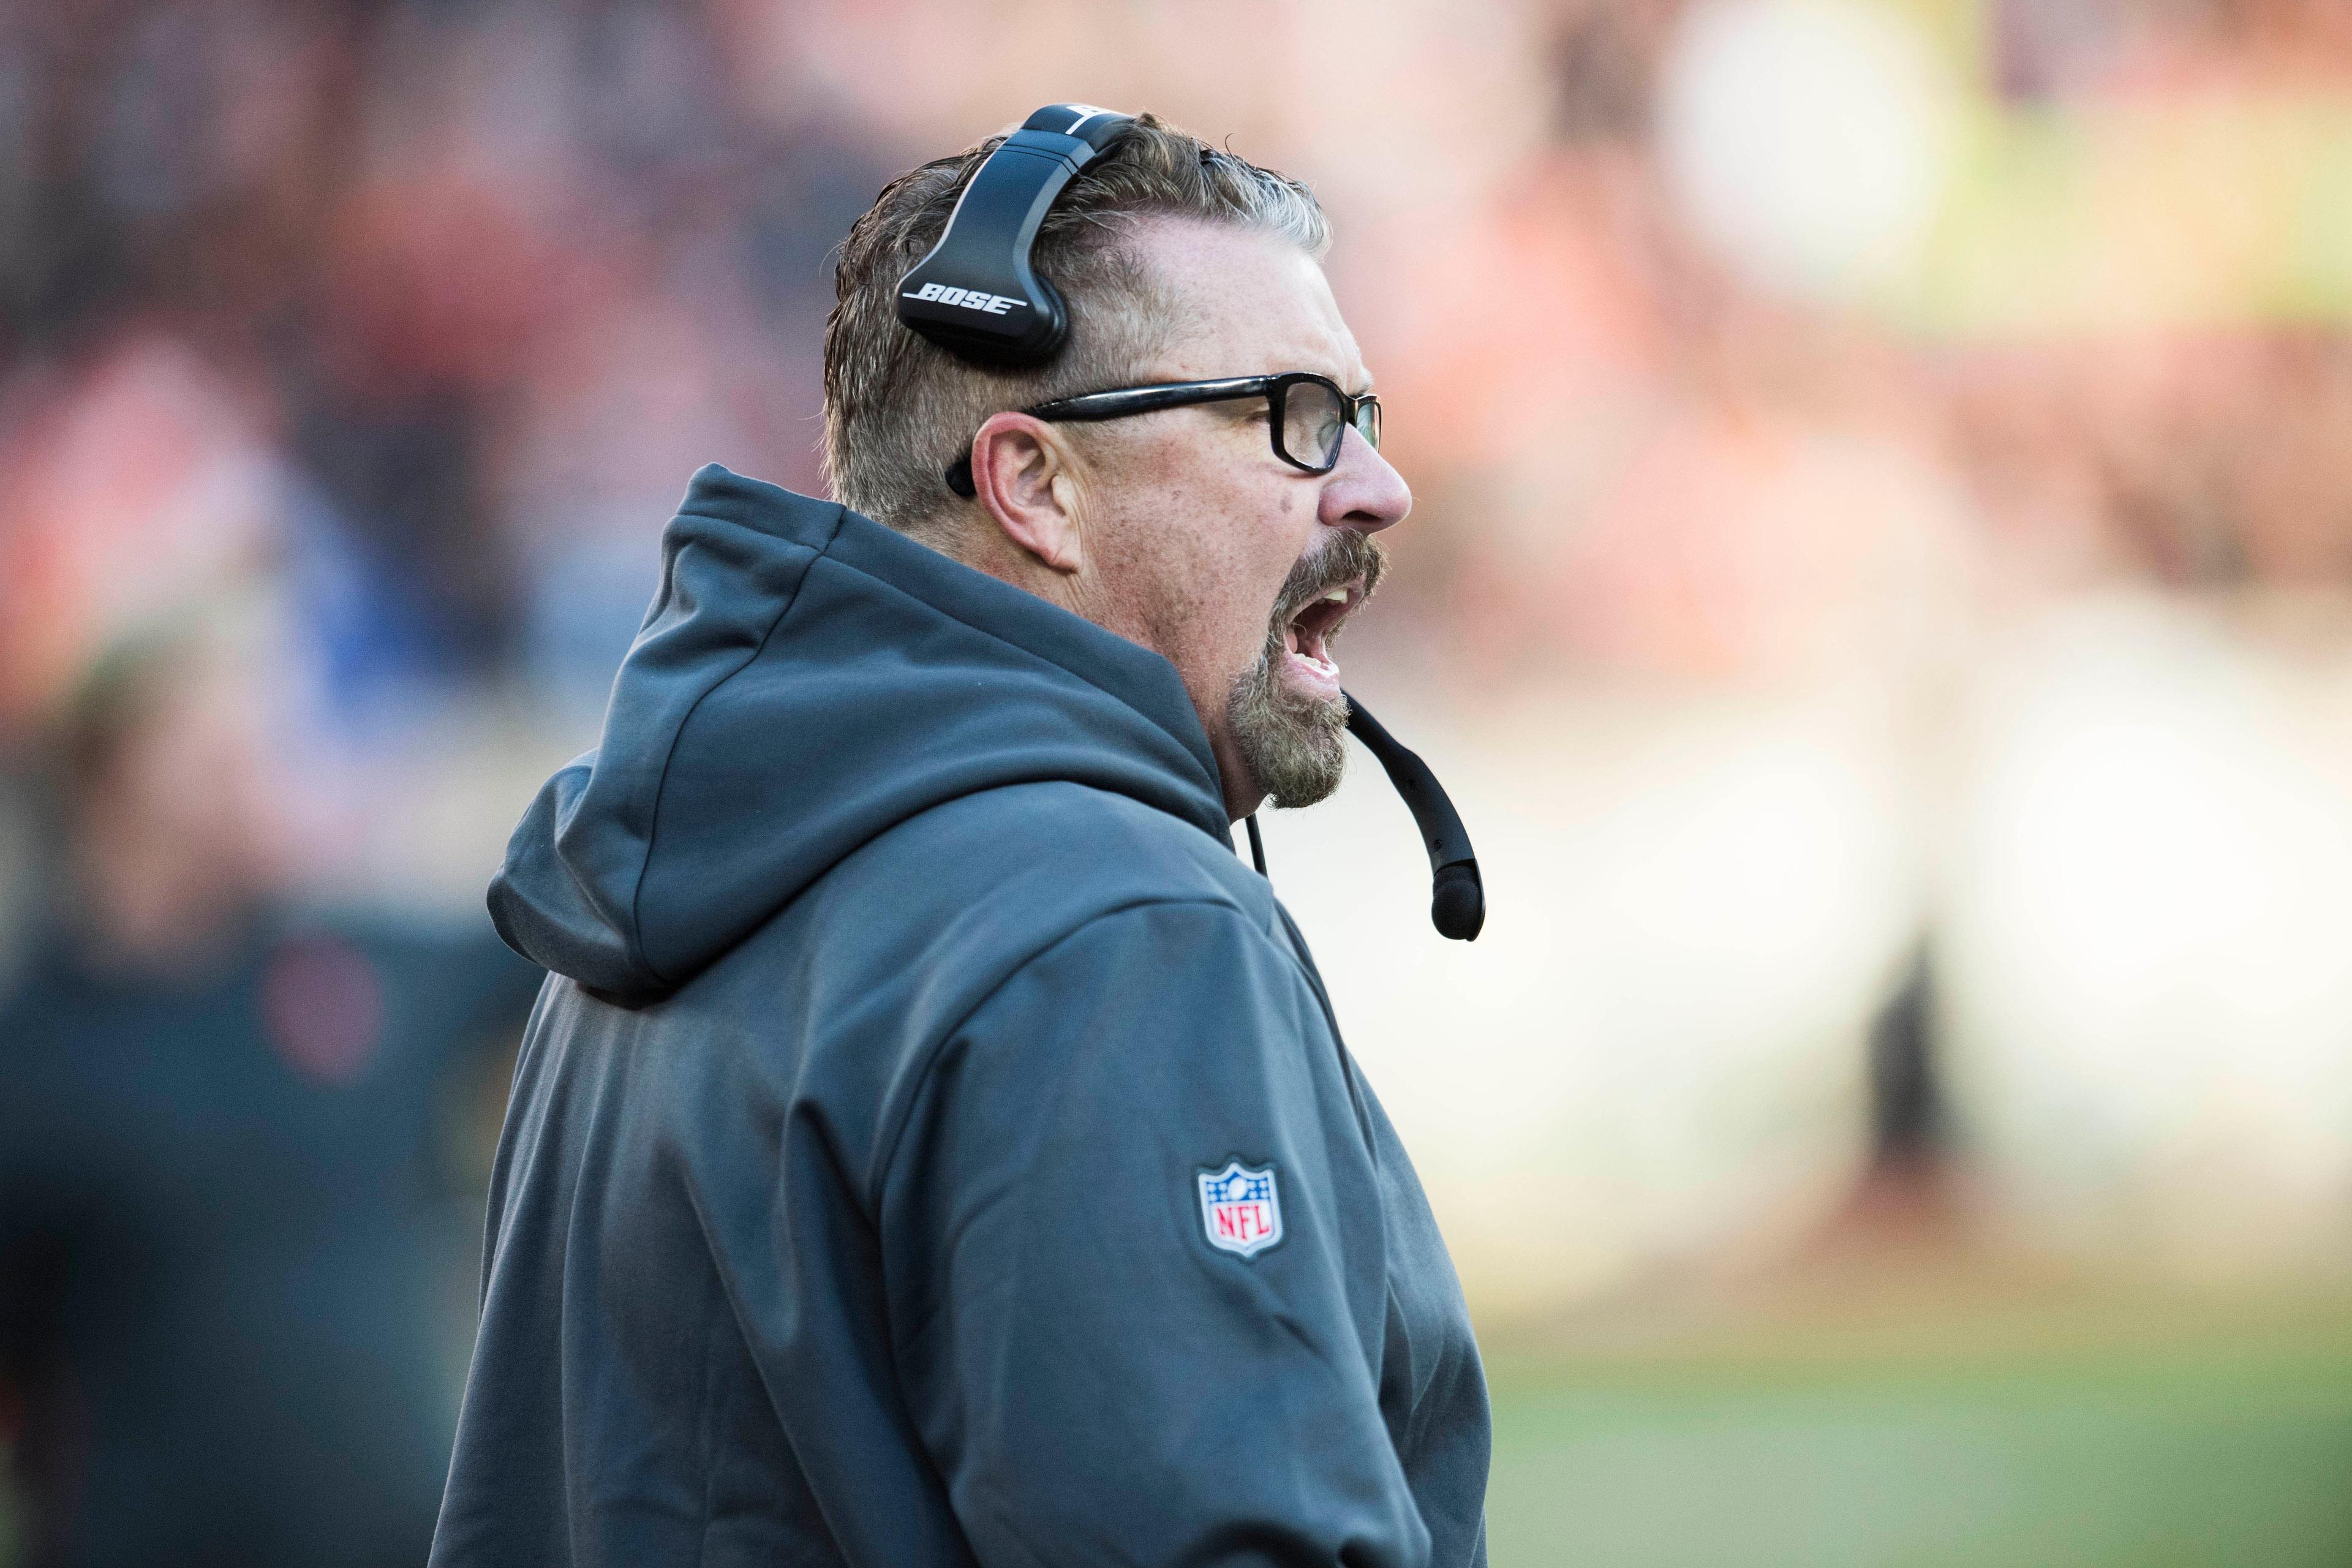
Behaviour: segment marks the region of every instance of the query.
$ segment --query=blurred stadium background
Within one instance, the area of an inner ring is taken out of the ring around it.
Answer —
[[[205,918],[212,885],[285,910],[358,910],[478,943],[483,882],[536,782],[593,741],[605,687],[650,594],[658,527],[704,460],[813,490],[829,251],[887,176],[1064,98],[1152,110],[1313,183],[1338,225],[1330,271],[1389,407],[1390,450],[1419,494],[1391,585],[1346,650],[1351,681],[1448,779],[1480,844],[1493,916],[1475,948],[1440,942],[1402,811],[1365,766],[1331,805],[1269,823],[1274,878],[1319,949],[1354,1046],[1415,1152],[1481,1318],[1498,1405],[1493,1549],[1498,1564],[2345,1564],[2352,1553],[2352,9],[2332,0],[1165,0],[918,3],[15,0],[0,17],[0,989],[37,987],[79,877],[180,877],[152,907]],[[516,1015],[491,978],[482,1044],[434,1076],[433,1395],[404,1418],[444,1443],[464,1352],[482,1167]],[[381,1018],[303,1035],[304,1002],[400,992],[393,961],[358,939],[266,970],[275,1048],[323,1092],[367,1079]],[[165,783],[68,830],[95,710],[151,750]],[[203,650],[201,694],[106,708],[110,663],[142,647]],[[99,873],[73,832],[166,842]],[[0,1509],[0,1564],[36,1552],[24,1493]],[[0,1093],[33,1106],[25,1039],[0,1038]],[[22,1351],[0,1443],[33,1419]],[[243,806],[180,814],[158,803],[234,789]]]

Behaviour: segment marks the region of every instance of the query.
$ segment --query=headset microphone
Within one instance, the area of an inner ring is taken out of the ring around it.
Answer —
[[[1348,728],[1380,762],[1413,817],[1425,843],[1433,872],[1432,921],[1443,937],[1471,942],[1480,933],[1486,913],[1483,880],[1467,833],[1451,802],[1427,764],[1414,752],[1397,742],[1352,695],[1344,694],[1349,705]]]
[[[897,310],[902,324],[961,359],[992,368],[1021,368],[1046,363],[1068,335],[1068,313],[1060,294],[1033,269],[1031,250],[1052,204],[1072,179],[1134,123],[1132,117],[1078,103],[1042,107],[995,148],[968,181],[936,246],[899,281]],[[1483,880],[1461,819],[1425,763],[1398,742],[1350,697],[1348,727],[1381,763],[1422,832],[1433,869],[1432,920],[1442,936],[1475,940],[1484,922]],[[1258,870],[1265,868],[1254,816],[1248,822]]]

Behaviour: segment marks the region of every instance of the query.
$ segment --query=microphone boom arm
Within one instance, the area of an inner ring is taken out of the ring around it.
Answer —
[[[1433,875],[1432,921],[1438,931],[1448,939],[1472,941],[1481,932],[1485,913],[1483,881],[1466,830],[1453,805],[1429,767],[1416,753],[1396,742],[1351,694],[1345,694],[1349,704],[1348,728],[1381,764],[1420,829],[1428,851]]]

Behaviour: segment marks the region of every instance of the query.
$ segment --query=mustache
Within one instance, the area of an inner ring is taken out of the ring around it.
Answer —
[[[1362,579],[1364,598],[1369,598],[1387,568],[1387,552],[1372,535],[1352,529],[1339,529],[1321,548],[1301,558],[1292,569],[1275,605],[1272,619],[1272,637],[1279,645],[1285,628],[1297,613],[1329,592]]]

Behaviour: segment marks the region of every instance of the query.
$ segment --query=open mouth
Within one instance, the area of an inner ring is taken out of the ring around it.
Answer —
[[[1293,670],[1312,685],[1338,692],[1339,673],[1329,649],[1343,622],[1366,597],[1364,579],[1360,577],[1326,590],[1295,612],[1285,626],[1284,643]]]

